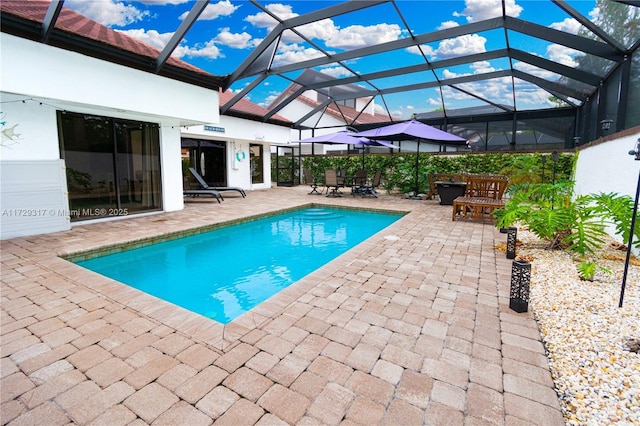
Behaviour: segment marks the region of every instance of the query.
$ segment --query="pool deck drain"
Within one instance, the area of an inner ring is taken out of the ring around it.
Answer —
[[[508,308],[511,263],[493,247],[505,237],[490,225],[450,220],[450,208],[433,201],[407,200],[382,194],[376,199],[310,197],[305,186],[250,192],[246,199],[228,197],[221,205],[207,200],[190,200],[183,211],[110,222],[75,226],[71,231],[2,241],[1,344],[1,424],[144,424],[343,424],[564,424],[533,314],[517,314]],[[410,212],[405,217],[231,323],[223,325],[86,270],[58,256],[152,238],[312,203]]]

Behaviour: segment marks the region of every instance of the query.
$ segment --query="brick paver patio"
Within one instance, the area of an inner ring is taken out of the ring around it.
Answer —
[[[432,201],[415,201],[384,195],[375,200],[346,197],[336,199],[307,195],[307,186],[250,192],[246,199],[229,197],[221,204],[207,200],[190,201],[183,211],[74,227],[68,232],[2,241],[1,344],[0,384],[2,424],[181,425],[383,424],[388,425],[564,425],[537,325],[531,313],[518,314],[507,308],[511,262],[493,246],[506,238],[490,225],[451,220],[451,208]],[[226,326],[180,308],[86,270],[57,256],[150,238],[313,202],[408,211],[407,216]]]

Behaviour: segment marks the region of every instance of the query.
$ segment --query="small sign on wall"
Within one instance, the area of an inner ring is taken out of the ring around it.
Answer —
[[[208,125],[205,125],[204,128],[205,131],[209,131],[221,133],[225,133],[225,128],[221,127],[212,126]]]

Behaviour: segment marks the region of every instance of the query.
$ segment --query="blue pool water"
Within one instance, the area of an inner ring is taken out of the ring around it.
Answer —
[[[77,262],[81,266],[225,324],[234,319],[399,219],[403,215],[330,208],[308,208],[234,225],[191,236]]]

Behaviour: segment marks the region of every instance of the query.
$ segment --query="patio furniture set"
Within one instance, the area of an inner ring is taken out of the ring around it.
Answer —
[[[493,221],[493,211],[505,205],[504,194],[508,185],[508,177],[503,175],[475,174],[449,174],[438,173],[429,175],[430,189],[429,198],[438,197],[441,205],[452,205],[452,220],[463,219],[482,221]],[[358,171],[355,176],[346,176],[334,169],[326,169],[324,173],[324,179],[322,183],[313,177],[309,169],[304,169],[305,181],[313,188],[309,194],[321,195],[326,192],[328,197],[338,197],[343,195],[340,189],[349,186],[352,195],[369,196],[377,197],[376,189],[380,184],[381,170],[377,171],[372,181],[367,180],[365,170]],[[321,186],[325,188],[321,191],[317,189]]]
[[[326,197],[339,197],[343,195],[341,188],[349,187],[351,191],[351,196],[373,197],[377,197],[377,192],[376,188],[380,185],[382,170],[377,170],[372,180],[368,179],[365,170],[358,170],[354,176],[348,176],[344,170],[339,171],[335,169],[326,169],[324,172],[324,179],[320,181],[314,178],[309,169],[303,169],[305,180],[311,187],[310,195],[321,195],[326,192]],[[317,190],[320,186],[324,187],[322,191]]]

